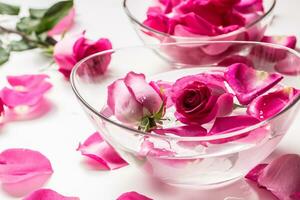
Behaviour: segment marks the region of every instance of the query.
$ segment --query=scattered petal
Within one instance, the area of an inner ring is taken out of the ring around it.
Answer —
[[[23,196],[42,186],[46,182],[53,172],[51,164],[49,160],[45,156],[38,152],[27,149],[7,149],[0,154],[0,180],[2,184],[3,189],[13,196]]]
[[[277,84],[277,83],[284,78],[280,74],[274,73],[268,73],[264,71],[254,70],[256,69],[251,68],[244,64],[237,63],[228,67],[225,73],[225,78],[229,85],[233,90],[241,104],[246,105],[250,103],[253,99],[262,94]]]
[[[248,105],[247,109],[247,113],[252,116],[262,121],[271,117],[275,115],[279,112],[296,98],[300,95],[300,90],[291,87],[287,87],[280,90],[275,91],[262,96],[260,96],[255,99]]]
[[[128,192],[124,193],[116,199],[119,200],[154,200],[143,195],[133,191],[132,192]]]
[[[80,151],[82,155],[86,156],[98,162],[98,163],[103,170],[112,170],[120,168],[125,166],[128,165],[118,154],[110,145],[106,143],[98,132],[96,132],[90,136],[83,144],[79,144],[79,146],[76,151]]]
[[[262,174],[263,170],[268,164],[260,164],[258,165],[249,172],[248,171],[247,175],[244,177],[255,182],[259,181],[258,180],[258,177]]]
[[[172,128],[168,128],[154,129],[152,131],[158,134],[164,135],[167,134],[173,134],[182,137],[191,137],[204,136],[207,134],[207,130],[201,126],[199,125],[188,125],[186,126],[181,126]]]
[[[24,200],[79,200],[79,198],[77,197],[67,197],[60,194],[55,191],[54,191],[50,189],[40,189],[36,191],[35,191],[23,199]]]

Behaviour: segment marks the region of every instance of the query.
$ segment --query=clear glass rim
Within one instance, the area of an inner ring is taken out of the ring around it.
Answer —
[[[236,30],[228,33],[215,36],[192,37],[188,37],[178,36],[171,35],[163,32],[158,31],[150,27],[145,25],[137,19],[136,18],[130,11],[128,8],[127,3],[128,0],[123,0],[123,9],[124,9],[127,16],[134,22],[145,29],[147,29],[147,30],[161,35],[166,37],[170,37],[175,39],[188,40],[194,40],[198,39],[205,40],[221,40],[231,36],[236,35],[245,31],[253,26],[258,23],[266,17],[270,15],[274,9],[276,4],[276,1],[278,0],[269,0],[273,2],[272,3],[271,7],[262,15],[257,19],[243,27]]]
[[[185,45],[189,44],[193,45],[198,44],[198,45],[221,44],[225,43],[238,44],[244,44],[264,46],[279,49],[285,50],[290,53],[296,56],[300,59],[300,54],[295,50],[286,47],[281,45],[260,42],[248,41],[196,41],[192,42],[180,42],[159,44],[145,45],[141,45],[118,48],[104,51],[93,54],[83,59],[76,64],[72,70],[70,77],[71,87],[76,96],[83,105],[91,112],[97,116],[101,118],[107,122],[130,131],[130,133],[135,134],[170,140],[189,141],[209,141],[230,138],[236,136],[241,135],[256,129],[265,125],[274,120],[292,108],[300,99],[300,95],[291,102],[283,109],[278,113],[272,117],[258,123],[239,130],[233,131],[229,133],[219,135],[203,136],[183,137],[174,135],[159,135],[152,132],[144,132],[127,126],[110,119],[103,115],[87,102],[81,95],[76,85],[76,73],[79,67],[85,62],[93,57],[100,56],[106,54],[110,54],[122,50],[137,48],[145,48],[154,50],[158,47],[164,46],[179,45]]]

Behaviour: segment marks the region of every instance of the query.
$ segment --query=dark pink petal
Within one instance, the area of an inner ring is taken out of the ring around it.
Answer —
[[[124,193],[116,199],[119,200],[154,200],[143,195],[133,191],[132,192],[128,192]]]
[[[79,198],[77,197],[67,197],[60,194],[55,191],[54,191],[50,189],[40,189],[35,191],[23,199],[24,200],[79,200]]]
[[[5,110],[4,112],[4,105],[2,100],[0,97],[0,125],[2,120],[3,119],[1,119],[4,114]]]
[[[72,8],[67,15],[56,24],[47,34],[50,36],[59,35],[57,34],[62,34],[68,30],[70,29],[74,22],[75,13],[75,9],[73,8]]]
[[[141,148],[138,154],[141,156],[151,156],[155,157],[168,156],[174,156],[175,153],[171,151],[164,148],[161,148],[155,147],[153,143],[147,140],[144,140],[141,145]]]
[[[119,121],[126,123],[135,123],[139,122],[142,119],[143,115],[143,107],[136,99],[128,89],[125,84],[123,80],[124,79],[120,79],[115,81],[115,82],[108,86],[108,96],[107,103],[110,109]]]
[[[233,90],[241,104],[246,105],[250,103],[253,99],[262,94],[271,88],[279,82],[283,78],[280,74],[274,73],[268,73],[263,71],[259,71],[249,67],[247,65],[239,63],[235,63],[237,64],[230,65],[225,73],[225,78],[229,85]]]
[[[27,149],[7,149],[0,154],[0,180],[2,183],[2,188],[12,195],[17,196],[23,196],[42,186],[46,182],[53,172],[51,164],[49,160],[45,156],[38,152]]]
[[[207,130],[206,129],[199,125],[188,125],[186,126],[182,126],[171,128],[167,128],[157,129],[151,130],[154,132],[158,134],[162,134],[163,135],[168,134],[172,134],[183,137],[188,137],[205,136],[207,132]]]
[[[287,198],[296,193],[299,192],[300,186],[300,156],[295,154],[288,154],[280,157],[274,160],[266,167],[258,178],[258,184],[264,187],[273,193],[277,197],[283,200],[291,198]]]
[[[258,177],[262,174],[263,170],[268,164],[259,164],[250,171],[249,171],[245,177],[246,178],[255,182],[259,181],[258,180]]]
[[[298,39],[294,36],[264,36],[261,41],[263,42],[277,44],[285,46],[292,49],[295,49],[297,40]]]
[[[240,12],[245,13],[264,12],[262,11],[264,11],[263,4],[263,0],[241,0],[239,3],[234,6],[234,8]]]
[[[158,7],[149,7],[148,11],[147,12],[147,19],[142,23],[145,25],[151,28],[161,32],[167,33],[169,32],[169,28],[170,24],[169,18],[164,15],[162,9]]]
[[[98,162],[101,168],[105,170],[112,170],[120,168],[125,166],[128,165],[109,144],[106,143],[98,132],[96,132],[90,136],[83,144],[79,144],[79,146],[76,151],[80,151],[82,155],[86,156]]]
[[[300,192],[297,192],[295,193],[290,196],[292,200],[300,200]]]
[[[239,130],[245,128],[246,128],[252,125],[259,123],[259,120],[253,117],[246,115],[243,115],[239,116],[235,116],[221,117],[217,117],[213,125],[213,126],[209,132],[208,135],[217,135],[224,134]]]
[[[143,107],[147,109],[151,114],[158,112],[163,104],[163,100],[159,91],[157,91],[146,82],[144,74],[138,74],[133,72],[129,72],[124,79],[124,82],[130,92],[136,99],[139,103],[143,105]]]
[[[234,95],[229,93],[225,93],[220,96],[219,97],[216,103],[218,106],[218,110],[217,117],[221,117],[227,115],[231,113],[233,109],[233,99]]]
[[[275,115],[279,112],[296,98],[300,95],[300,90],[294,89],[296,88],[286,87],[286,88],[261,96],[258,97],[248,105],[247,109],[247,113],[252,116],[255,117],[260,120],[264,120],[269,118]]]
[[[234,55],[227,57],[217,64],[218,66],[222,66],[227,67],[233,64],[238,63],[242,63],[250,67],[253,66],[254,66],[252,61],[246,57],[244,56],[237,55]]]

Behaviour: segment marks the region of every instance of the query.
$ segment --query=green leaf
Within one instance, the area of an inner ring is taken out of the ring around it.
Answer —
[[[21,40],[17,41],[11,41],[9,45],[8,46],[11,51],[22,51],[35,48],[37,47],[37,45],[31,42],[29,42],[25,40]]]
[[[20,11],[20,7],[14,5],[10,5],[5,3],[1,3],[0,1],[0,14],[14,15],[18,15]]]
[[[70,10],[73,6],[73,0],[68,0],[66,1],[62,1],[55,4],[49,8],[41,19],[41,20],[36,30],[36,33],[39,34],[47,31],[51,29],[64,17],[68,14]]]
[[[39,19],[35,19],[28,17],[25,17],[21,18],[19,22],[16,25],[17,30],[23,32],[27,34],[30,34],[35,31],[40,23],[40,20]]]
[[[156,127],[156,123],[154,118],[153,117],[149,117],[147,116],[142,119],[138,128],[138,130],[141,130],[147,132],[151,130],[152,128]]]
[[[36,9],[30,8],[29,11],[30,17],[34,19],[38,19],[42,18],[45,14],[47,10],[48,9]]]
[[[0,65],[1,65],[8,61],[10,54],[11,53],[2,47],[0,47]]]
[[[163,102],[162,104],[159,111],[158,112],[154,114],[154,119],[156,120],[160,120],[163,116],[165,111],[164,104]]]

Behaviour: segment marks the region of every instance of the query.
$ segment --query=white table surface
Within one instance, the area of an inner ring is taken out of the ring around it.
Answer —
[[[146,179],[138,170],[131,166],[113,171],[100,171],[89,169],[83,162],[83,158],[80,153],[75,151],[79,142],[84,140],[95,131],[93,127],[84,114],[75,97],[68,82],[54,68],[48,68],[45,72],[51,76],[51,81],[54,86],[47,96],[53,105],[51,111],[44,116],[35,120],[14,122],[5,125],[0,131],[0,151],[10,148],[27,148],[40,151],[49,158],[55,172],[44,187],[53,189],[65,195],[77,196],[84,200],[115,200],[121,193],[133,190],[144,194],[157,200],[216,200],[220,199],[233,200],[275,200],[269,193],[255,187],[251,187],[242,180],[230,186],[215,190],[203,191],[180,189],[173,188],[169,186],[157,184]],[[141,44],[124,13],[122,7],[121,0],[76,0],[76,23],[72,31],[86,30],[91,38],[108,37],[116,47]],[[278,0],[275,19],[268,30],[268,34],[294,34],[300,38],[300,0]],[[39,54],[38,49],[24,52],[12,54],[9,62],[0,68],[0,74],[1,88],[4,83],[6,75],[23,74],[37,72],[47,67],[49,61]],[[299,114],[290,130],[274,153],[280,154],[287,153],[300,153],[299,143],[300,139],[300,116]],[[5,0],[10,3],[15,3],[27,7],[45,7],[56,1],[50,0]],[[0,200],[6,200],[17,199],[9,196],[0,189]]]

